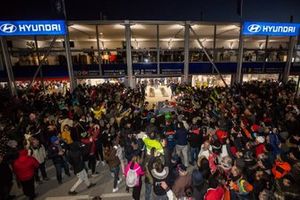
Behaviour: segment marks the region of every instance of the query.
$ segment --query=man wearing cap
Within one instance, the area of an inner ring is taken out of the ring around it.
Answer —
[[[49,153],[48,155],[49,159],[52,159],[54,165],[56,170],[56,175],[58,183],[61,184],[62,182],[62,168],[64,168],[64,171],[67,176],[70,176],[69,168],[64,156],[65,156],[66,150],[66,144],[60,141],[58,137],[54,136],[50,137],[51,145],[49,149]]]

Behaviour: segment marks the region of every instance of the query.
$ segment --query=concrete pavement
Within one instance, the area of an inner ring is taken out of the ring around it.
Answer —
[[[91,199],[96,196],[100,196],[104,199],[115,200],[127,200],[131,199],[131,193],[127,193],[125,190],[125,181],[123,176],[122,181],[119,186],[119,191],[115,193],[112,193],[113,183],[113,178],[110,173],[109,169],[107,165],[103,166],[100,163],[96,170],[100,173],[96,176],[90,178],[91,182],[96,183],[95,187],[88,189],[83,182],[76,190],[79,194],[72,196],[68,195],[68,191],[77,180],[77,178],[74,174],[70,177],[63,175],[63,182],[60,186],[57,182],[55,173],[55,169],[52,164],[52,161],[47,161],[47,174],[50,179],[49,181],[45,181],[41,184],[36,185],[37,200],[68,200]],[[27,198],[23,195],[21,187],[19,189],[15,183],[11,194],[17,195],[17,200],[24,200]],[[141,192],[144,194],[144,187]]]

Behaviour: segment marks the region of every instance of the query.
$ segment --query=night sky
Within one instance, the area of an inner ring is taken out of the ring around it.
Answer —
[[[66,0],[67,7],[68,19],[73,20],[99,20],[101,11],[105,15],[107,20],[123,20],[127,19],[136,20],[197,20],[222,22],[226,21],[230,22],[239,21],[239,17],[237,13],[237,0],[146,0],[84,0],[80,1],[76,0]],[[294,22],[300,22],[300,0],[244,0],[243,15],[243,20],[283,22],[289,22],[291,14],[294,16]],[[0,8],[0,20],[31,19],[58,19],[63,17],[56,12],[53,2],[61,0],[2,0]]]

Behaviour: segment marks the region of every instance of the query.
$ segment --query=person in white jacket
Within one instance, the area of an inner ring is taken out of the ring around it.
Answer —
[[[41,183],[41,182],[38,171],[40,171],[43,179],[44,181],[48,181],[49,179],[46,172],[45,164],[46,158],[46,154],[45,147],[41,144],[40,144],[39,140],[33,137],[32,137],[28,140],[30,141],[30,145],[28,149],[28,155],[34,157],[39,163],[40,164],[38,169],[36,172],[35,176],[35,180],[39,183]]]
[[[204,156],[207,160],[209,156],[212,151],[212,148],[210,144],[209,140],[206,140],[201,146],[200,151],[198,155],[198,158],[202,156]]]

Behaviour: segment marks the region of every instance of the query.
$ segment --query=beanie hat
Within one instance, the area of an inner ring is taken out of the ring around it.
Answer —
[[[50,139],[51,143],[53,143],[57,141],[58,140],[60,139],[56,136],[52,136]]]
[[[236,166],[240,169],[244,169],[245,165],[246,165],[244,161],[242,159],[238,158],[236,160]]]
[[[226,131],[220,129],[216,131],[216,135],[220,143],[223,143],[221,144],[225,143],[226,138],[227,140],[228,134]]]
[[[165,116],[166,121],[167,120],[171,119],[171,114],[170,113],[166,113]]]
[[[251,127],[252,131],[254,132],[258,132],[260,128],[260,126],[256,124],[253,124]]]
[[[192,185],[194,186],[198,186],[203,185],[201,184],[205,181],[204,180],[202,173],[198,170],[194,170],[192,173]]]
[[[244,154],[244,159],[246,162],[250,162],[254,160],[254,157],[252,152],[250,151],[246,151]]]

